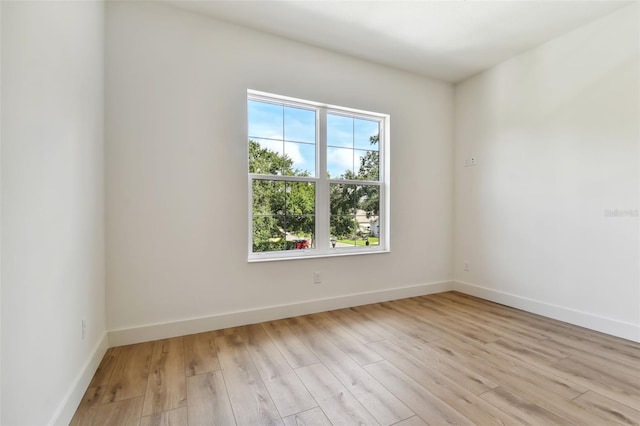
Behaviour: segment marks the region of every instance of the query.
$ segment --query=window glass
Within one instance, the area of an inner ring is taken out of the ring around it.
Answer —
[[[249,259],[275,259],[297,257],[315,253],[322,255],[374,251],[389,248],[384,243],[388,212],[384,211],[383,202],[388,186],[380,177],[388,175],[381,173],[384,140],[380,137],[388,116],[371,113],[353,113],[346,109],[264,94],[249,93],[247,110],[248,116],[248,154],[250,190],[250,216]],[[319,173],[318,164],[326,165],[326,173]],[[326,129],[319,129],[320,123],[326,123]]]

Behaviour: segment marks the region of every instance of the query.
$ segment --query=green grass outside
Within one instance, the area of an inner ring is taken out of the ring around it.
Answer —
[[[338,242],[350,245],[354,245],[359,246],[366,246],[365,240],[360,239],[356,240],[348,239],[339,239]],[[378,245],[379,243],[379,238],[377,237],[370,237],[368,238],[370,245]]]

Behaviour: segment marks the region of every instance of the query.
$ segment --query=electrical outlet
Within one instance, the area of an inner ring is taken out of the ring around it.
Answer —
[[[86,320],[84,319],[81,320],[81,325],[82,331],[81,336],[82,340],[85,340],[86,334]]]
[[[465,260],[464,263],[464,269],[465,271],[469,271],[471,270],[470,263],[469,261]]]
[[[320,284],[321,282],[320,272],[314,272],[313,276],[314,282],[314,284]]]
[[[467,167],[471,167],[475,166],[477,162],[475,157],[468,157],[470,158],[466,158],[465,161],[464,166]]]

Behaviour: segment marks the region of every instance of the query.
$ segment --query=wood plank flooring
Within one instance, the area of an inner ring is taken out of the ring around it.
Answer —
[[[242,425],[399,425],[640,425],[640,344],[602,334],[455,292],[438,294],[363,306],[109,349],[78,408],[70,425]]]

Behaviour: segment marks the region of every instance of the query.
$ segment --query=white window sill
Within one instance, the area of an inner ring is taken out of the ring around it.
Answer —
[[[271,253],[263,255],[250,255],[248,259],[248,263],[255,263],[277,261],[282,261],[306,259],[326,258],[333,257],[366,255],[390,253],[390,250],[386,249],[369,249],[365,250],[355,249],[335,249],[335,252],[311,253],[317,250],[304,251],[300,254],[289,254],[283,257],[281,253]]]

